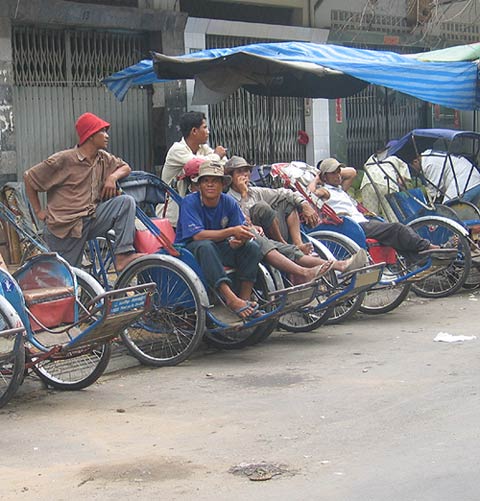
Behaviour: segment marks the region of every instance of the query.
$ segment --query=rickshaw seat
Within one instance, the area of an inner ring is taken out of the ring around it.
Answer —
[[[369,254],[375,264],[378,264],[383,262],[387,264],[395,264],[397,261],[397,255],[395,249],[392,247],[386,246],[380,243],[377,239],[367,238],[366,241]]]
[[[393,192],[384,196],[390,205],[395,215],[401,223],[406,223],[415,218],[419,212],[421,212],[424,208],[421,203],[427,203],[425,196],[421,188],[413,188],[406,191]]]
[[[69,266],[55,255],[45,254],[34,258],[23,267],[18,270],[14,275],[21,289],[28,310],[31,315],[30,322],[33,331],[43,330],[39,323],[49,328],[56,327],[64,323],[72,323],[76,316],[75,287],[74,276]]]
[[[62,286],[64,287],[48,287],[26,290],[22,291],[27,305],[32,305],[41,302],[46,302],[50,300],[54,300],[61,299],[68,297],[72,297],[74,292],[74,288],[72,287]]]
[[[143,253],[152,254],[164,247],[163,243],[147,229],[142,230],[136,230],[134,241],[134,245],[137,251]],[[173,243],[175,240],[175,231],[170,221],[166,218],[151,218],[152,222],[169,241]]]

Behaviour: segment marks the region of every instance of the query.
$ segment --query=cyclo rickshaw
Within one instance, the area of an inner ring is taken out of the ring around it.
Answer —
[[[480,230],[480,210],[467,195],[467,188],[480,180],[478,161],[480,146],[480,133],[445,129],[414,129],[397,141],[392,141],[385,161],[375,160],[373,165],[381,171],[392,188],[391,192],[383,198],[377,190],[377,195],[382,205],[387,204],[400,222],[409,225],[422,236],[443,247],[451,247],[453,242],[458,251],[456,258],[449,267],[442,272],[415,283],[412,288],[418,295],[426,297],[440,297],[452,294],[462,287],[473,288],[480,286],[479,240]],[[407,188],[408,184],[401,176],[393,163],[388,161],[389,156],[396,156],[407,163],[411,163],[420,158],[422,159],[417,171],[410,169],[415,179],[421,183],[420,187]],[[466,167],[462,170],[462,179],[459,179],[454,163],[459,156]],[[428,161],[429,174],[425,176],[424,167]],[[472,190],[468,190],[468,194],[480,189],[480,183]],[[365,175],[369,175],[366,168]]]
[[[279,273],[260,264],[257,283],[254,288],[255,299],[264,313],[260,316],[246,322],[228,314],[216,298],[208,294],[202,272],[192,254],[182,246],[173,245],[175,235],[169,222],[164,218],[153,218],[157,204],[180,203],[181,197],[155,175],[142,172],[134,172],[120,183],[122,190],[135,198],[137,202],[137,216],[142,228],[137,233],[136,241],[137,251],[149,253],[127,266],[120,274],[116,274],[113,252],[114,235],[110,234],[90,242],[84,263],[88,273],[95,276],[107,290],[137,287],[141,290],[142,284],[155,282],[155,291],[151,298],[149,310],[140,318],[120,332],[120,337],[132,355],[145,364],[156,366],[175,365],[186,359],[204,338],[214,346],[222,348],[237,348],[258,343],[266,339],[280,322],[293,331],[313,329],[327,318],[331,307],[339,298],[353,296],[369,287],[378,280],[382,266],[372,266],[347,275],[338,281],[336,275],[321,277],[313,282],[290,287],[286,286]],[[21,227],[20,223],[8,209],[6,214],[20,229],[30,247],[44,249],[40,240],[29,228]]]
[[[367,314],[377,314],[389,312],[399,306],[408,295],[411,286],[419,281],[442,272],[450,266],[457,253],[455,247],[449,252],[436,253],[432,251],[425,253],[420,261],[410,264],[392,248],[381,245],[376,241],[366,238],[362,228],[349,217],[339,216],[326,204],[306,192],[306,185],[315,177],[316,169],[301,162],[292,162],[260,167],[257,177],[261,182],[275,186],[282,185],[300,191],[311,204],[318,207],[320,211],[327,215],[316,228],[302,227],[307,236],[327,247],[337,259],[346,259],[361,248],[368,252],[372,263],[384,262],[385,266],[379,282],[373,287],[335,308],[329,320],[332,324],[349,319],[357,310]],[[459,242],[452,242],[452,246],[459,245]],[[429,220],[436,223],[436,219]]]
[[[42,253],[30,258],[12,274],[0,267],[0,408],[12,398],[28,371],[32,370],[48,386],[62,390],[79,390],[91,385],[102,375],[108,364],[111,353],[111,341],[149,309],[155,283],[144,284],[106,292],[98,282],[85,271],[72,267],[62,258],[44,248]],[[0,219],[16,224],[14,215],[0,202]]]
[[[123,340],[137,347],[139,358],[145,363],[156,365],[166,365],[167,357],[156,352],[168,338],[177,340],[181,332],[184,339],[190,338],[192,346],[197,344],[204,336],[209,344],[221,348],[238,348],[258,343],[264,340],[280,325],[294,332],[311,330],[324,322],[330,313],[332,306],[343,298],[354,296],[376,283],[383,265],[367,267],[338,279],[335,274],[328,274],[312,282],[293,286],[276,270],[261,263],[256,284],[254,288],[255,300],[265,313],[256,318],[245,322],[228,314],[215,296],[208,289],[201,269],[191,253],[183,245],[173,245],[174,233],[168,219],[153,217],[161,206],[164,212],[169,203],[180,204],[181,198],[177,192],[154,175],[143,172],[134,172],[119,183],[122,190],[137,200],[137,216],[146,229],[144,233],[155,242],[154,247],[140,247],[137,240],[137,251],[155,252],[126,268],[114,285],[120,288],[152,280],[157,284],[157,293],[154,298],[152,309],[145,318],[155,317],[148,326],[142,325],[141,333],[133,335],[143,322],[137,322],[137,327],[129,328]],[[183,356],[187,349],[178,345],[179,356]],[[151,344],[144,342],[149,336]],[[333,257],[326,250],[327,258]],[[172,353],[166,353],[170,357],[176,356]]]

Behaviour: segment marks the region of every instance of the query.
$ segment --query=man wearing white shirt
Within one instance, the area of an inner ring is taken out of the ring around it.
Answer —
[[[480,200],[480,174],[474,165],[466,157],[446,153],[429,149],[424,151],[420,156],[413,160],[411,164],[414,169],[422,174],[427,181],[426,189],[429,194],[434,200],[440,197],[444,197],[444,201],[452,200],[457,198],[477,204]]]
[[[222,146],[216,146],[214,150],[208,145],[209,131],[206,121],[205,114],[200,112],[188,112],[181,116],[180,125],[180,129],[182,134],[182,138],[179,142],[175,142],[168,151],[161,175],[161,179],[166,183],[170,185],[175,181],[182,172],[184,165],[191,159],[196,157],[219,162],[223,165],[226,160],[226,149]],[[170,202],[167,208],[166,216],[175,228],[178,218],[178,209],[177,205]],[[179,179],[176,188],[181,196],[187,195],[187,182]]]
[[[342,186],[342,168],[350,169],[333,158],[327,158],[320,163],[318,177],[308,186],[309,190],[327,203],[337,214],[349,216],[361,226],[367,238],[372,238],[384,245],[392,247],[405,257],[414,258],[421,251],[439,249],[439,246],[433,245],[427,240],[421,237],[409,227],[397,222],[390,223],[376,220],[369,220],[358,210],[356,201],[351,198]],[[319,182],[324,184],[318,186]]]

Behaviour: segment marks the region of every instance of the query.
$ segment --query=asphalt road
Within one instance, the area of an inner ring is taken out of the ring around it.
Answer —
[[[463,501],[480,499],[479,455],[480,385],[479,294],[466,292],[455,297],[433,301],[413,297],[394,312],[380,317],[360,316],[344,325],[327,327],[306,334],[275,333],[265,344],[236,352],[221,352],[203,349],[193,359],[177,367],[160,369],[140,367],[127,356],[114,359],[113,369],[89,389],[72,393],[46,391],[37,380],[29,379],[11,403],[0,412],[2,464],[0,471],[0,499],[103,500],[155,499],[170,500],[316,500]],[[441,331],[456,335],[479,335],[479,339],[456,344],[439,343],[432,340]]]

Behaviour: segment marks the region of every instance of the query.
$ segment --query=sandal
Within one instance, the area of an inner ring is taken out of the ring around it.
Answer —
[[[231,310],[233,313],[237,315],[240,319],[244,321],[256,318],[265,314],[265,310],[259,310],[259,305],[256,303],[247,300],[246,305],[236,310]],[[241,313],[250,308],[254,309],[253,310],[250,314],[245,316],[241,316]]]

